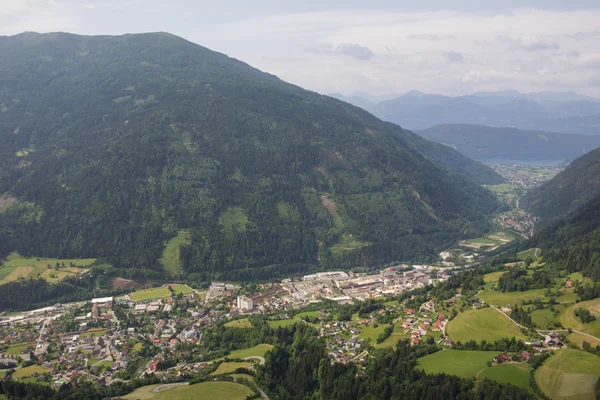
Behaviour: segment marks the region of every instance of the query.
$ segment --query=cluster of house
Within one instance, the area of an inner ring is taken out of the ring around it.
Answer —
[[[492,360],[494,364],[500,364],[513,361],[513,357],[508,356],[506,352],[495,356]],[[526,351],[521,351],[520,356],[521,361],[528,361],[532,357],[531,353],[530,353]]]

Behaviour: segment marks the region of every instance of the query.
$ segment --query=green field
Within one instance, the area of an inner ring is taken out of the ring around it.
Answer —
[[[39,276],[49,281],[56,281],[66,277],[78,274],[86,270],[85,268],[80,268],[70,267],[71,264],[78,266],[86,267],[95,262],[95,259],[58,259],[36,258],[24,258],[16,253],[11,253],[3,263],[0,269],[0,284],[18,280],[20,278],[35,278]],[[57,263],[61,266],[56,270]],[[62,267],[63,262],[66,267]]]
[[[181,293],[183,294],[187,294],[192,293],[195,291],[194,290],[186,285],[180,284],[171,284],[167,286],[170,286],[173,291],[177,294]]]
[[[171,293],[167,287],[160,287],[158,288],[154,288],[136,291],[129,294],[130,299],[134,301],[148,300],[162,298],[170,297]]]
[[[84,338],[94,338],[106,335],[107,330],[105,329],[95,329],[83,333],[79,336],[83,339]]]
[[[531,368],[527,363],[512,363],[510,364],[505,364],[495,365],[482,371],[479,375],[479,378],[487,378],[502,383],[511,384],[526,390],[533,394],[533,390],[529,384],[529,380]]]
[[[573,332],[567,336],[570,342],[576,345],[580,348],[583,348],[583,342],[586,341],[593,347],[600,346],[600,339],[596,339],[586,335],[579,333]]]
[[[501,276],[508,271],[497,271],[499,272],[495,272],[484,275],[483,280],[484,278],[484,282],[489,283],[494,283],[499,281],[500,276]]]
[[[492,305],[503,306],[507,304],[516,305],[521,303],[526,300],[533,300],[537,297],[544,298],[544,289],[535,289],[521,292],[520,291],[512,292],[502,292],[491,290],[483,290],[478,295],[479,298],[487,303]]]
[[[504,184],[500,184],[496,185],[492,185],[486,186],[496,194],[506,194],[513,193],[517,190],[519,190],[522,188],[518,185]]]
[[[8,348],[5,353],[8,355],[19,355],[25,350],[29,347],[33,348],[36,345],[20,344],[16,344],[18,345],[13,345]]]
[[[570,328],[584,332],[600,338],[600,298],[592,300],[578,303],[566,309],[560,316],[560,320],[564,328]],[[580,319],[575,316],[575,309],[579,308],[588,309],[597,319],[591,323],[583,324]]]
[[[464,343],[470,340],[474,340],[478,342],[485,340],[492,343],[497,340],[504,338],[512,338],[513,336],[518,339],[524,339],[525,337],[517,326],[511,321],[499,312],[491,308],[485,308],[478,310],[470,310],[460,313],[451,321],[447,325],[446,332],[455,342],[459,341]]]
[[[34,365],[33,365],[26,367],[17,369],[13,374],[12,377],[15,379],[27,377],[32,376],[36,373],[41,374],[45,373],[50,371],[51,370],[42,366]]]
[[[320,312],[318,311],[305,311],[307,312],[302,312],[295,315],[294,318],[298,320],[300,320],[306,317],[313,318],[318,318],[320,314]]]
[[[251,323],[248,318],[244,318],[244,319],[235,320],[227,322],[224,326],[226,327],[233,328],[251,328],[253,327]]]
[[[219,365],[219,366],[216,371],[215,371],[210,375],[218,375],[231,373],[235,371],[239,368],[249,368],[254,366],[254,362],[224,362]]]
[[[190,232],[185,232],[180,232],[166,243],[163,252],[163,254],[159,261],[162,266],[167,272],[173,276],[180,276],[183,272],[179,257],[181,245],[191,243],[191,236]]]
[[[158,392],[153,391],[161,385],[144,386],[127,395],[122,397],[128,400],[190,400],[194,399],[207,400],[220,400],[224,399],[233,400],[244,400],[253,393],[251,389],[238,383],[221,381],[217,382],[203,382],[193,385],[164,387]]]
[[[594,399],[594,391],[596,382],[600,374],[600,357],[592,354],[581,351],[568,349],[558,351],[545,362],[542,366],[536,370],[535,378],[537,383],[545,394],[554,399],[564,399],[568,398],[587,399]]]
[[[417,367],[422,369],[427,373],[433,374],[444,373],[450,374],[465,378],[477,377],[480,372],[487,368],[487,362],[491,360],[501,352],[494,351],[467,351],[446,349],[426,356],[419,359]]]
[[[541,250],[537,248],[532,248],[518,253],[517,254],[517,258],[521,260],[526,260],[524,259],[530,258],[534,260],[541,254]]]
[[[367,244],[358,240],[351,234],[342,234],[339,242],[331,247],[330,250],[333,253],[338,253],[357,250],[363,247]]]
[[[557,320],[553,312],[549,309],[545,309],[541,310],[533,310],[530,314],[532,321],[535,325],[541,329],[554,329],[551,325],[553,321]]]
[[[479,237],[481,238],[476,238],[467,240],[468,244],[469,243],[484,245],[496,245],[497,243],[496,241],[486,237]]]
[[[385,328],[389,326],[389,324],[381,324],[376,328],[374,327],[374,323],[370,324],[359,328],[360,331],[359,338],[367,339],[371,339],[371,344],[375,345],[377,339],[383,332]]]
[[[273,346],[269,344],[260,344],[251,348],[232,351],[227,357],[231,359],[242,359],[255,356],[264,357],[267,352],[271,350]]]
[[[267,322],[270,327],[272,328],[285,327],[290,326],[295,324],[295,323],[299,321],[295,319],[289,319],[285,320],[271,320]]]
[[[218,220],[218,224],[222,227],[222,232],[226,233],[231,234],[236,231],[238,232],[242,232],[246,231],[247,225],[249,224],[249,220],[243,208],[241,207],[229,207],[222,213]]]
[[[394,330],[390,336],[386,340],[381,343],[375,345],[376,348],[391,347],[395,347],[398,342],[402,339],[408,337],[404,334],[405,330],[401,325],[401,322],[397,322],[394,326]],[[376,337],[374,342],[371,343],[376,343]]]

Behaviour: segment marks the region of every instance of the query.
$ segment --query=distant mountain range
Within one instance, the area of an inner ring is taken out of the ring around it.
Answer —
[[[493,162],[505,162],[556,163],[577,158],[594,149],[600,147],[600,135],[582,135],[510,128],[491,127],[479,125],[459,124],[446,124],[415,132],[429,140],[444,144],[475,160]]]
[[[411,130],[425,129],[442,124],[473,124],[497,127],[507,127],[589,135],[600,135],[600,100],[570,92],[541,92],[525,94],[515,91],[489,92],[480,92],[469,95],[453,97],[425,93],[414,90],[394,99],[377,102],[359,95],[347,96],[333,94],[333,96],[367,110],[380,118],[397,124]]]

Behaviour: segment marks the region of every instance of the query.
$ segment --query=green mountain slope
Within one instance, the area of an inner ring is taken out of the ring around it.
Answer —
[[[396,260],[425,259],[458,238],[484,231],[488,226],[487,214],[496,208],[495,197],[459,172],[438,166],[414,146],[415,135],[376,118],[355,106],[293,86],[236,60],[168,34],[127,35],[116,37],[87,37],[64,34],[26,34],[0,38],[0,193],[12,203],[0,211],[0,251],[70,258],[87,256],[102,257],[121,268],[124,275],[161,273],[159,262],[166,241],[176,236],[179,230],[190,230],[192,243],[181,247],[180,260],[184,273],[197,278],[215,276],[239,279],[303,270],[319,262],[324,266],[370,265]],[[427,154],[427,141],[419,144]]]
[[[600,146],[600,136],[596,136],[569,134],[530,130],[523,130],[512,128],[498,128],[479,125],[459,124],[437,125],[431,128],[416,132],[427,139],[453,147],[461,153],[476,160],[489,161],[496,159],[533,162],[548,161],[562,161],[576,158]]]
[[[469,179],[479,184],[492,185],[503,183],[504,179],[495,171],[491,168],[464,155],[452,148],[434,141],[425,140],[420,135],[407,131],[407,139],[412,146],[417,149],[431,161],[440,167],[451,172],[456,172],[462,174]]]
[[[560,269],[564,269],[570,272],[581,271],[587,276],[596,280],[600,279],[600,194],[571,214],[559,220],[535,236],[530,242],[532,246],[539,247],[544,251],[544,260],[551,263]]]
[[[596,149],[575,160],[563,171],[555,177],[538,188],[529,191],[522,200],[521,205],[535,214],[543,218],[547,222],[574,211],[583,206],[600,194],[600,149]]]

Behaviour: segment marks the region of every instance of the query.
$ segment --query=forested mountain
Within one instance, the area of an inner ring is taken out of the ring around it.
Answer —
[[[241,279],[302,270],[319,262],[323,266],[369,265],[397,260],[424,260],[459,237],[477,235],[488,228],[487,215],[497,207],[493,195],[466,177],[466,171],[478,165],[389,123],[382,122],[365,111],[338,100],[301,89],[226,56],[165,33],[135,35],[89,37],[66,34],[24,34],[0,39],[0,205],[0,256],[16,250],[25,255],[70,257],[103,257],[130,275],[157,268],[165,241],[184,229],[192,232],[192,243],[181,248],[181,261],[188,276]],[[463,172],[457,172],[452,164],[463,164]]]
[[[383,101],[373,105],[358,96],[343,99],[368,110],[381,119],[395,123],[407,129],[424,129],[443,124],[473,124],[500,127],[515,127],[521,129],[593,135],[600,134],[600,100],[568,92],[543,92],[526,94],[515,91],[493,92],[481,92],[473,94],[453,97],[434,94],[427,94],[414,90],[394,99]]]
[[[464,155],[480,161],[511,160],[516,162],[523,161],[531,162],[560,161],[575,159],[592,150],[600,147],[600,136],[568,134],[542,131],[524,130],[513,128],[498,128],[480,125],[458,124],[446,124],[415,132],[425,138],[452,147]]]
[[[596,149],[575,160],[564,170],[552,179],[541,186],[528,192],[521,202],[521,206],[548,221],[569,213],[587,204],[600,194],[600,149]]]
[[[600,194],[571,214],[561,219],[542,231],[527,243],[533,246],[540,247],[544,252],[544,260],[550,263],[559,269],[564,269],[569,272],[582,271],[584,275],[592,278],[596,281],[600,279]],[[600,295],[599,292],[594,294],[592,298]]]

